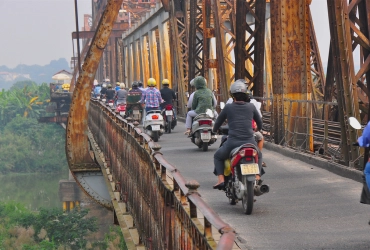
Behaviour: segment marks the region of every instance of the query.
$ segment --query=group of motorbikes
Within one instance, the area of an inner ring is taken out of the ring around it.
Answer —
[[[261,175],[264,170],[259,168],[258,161],[258,148],[252,144],[245,144],[231,151],[229,159],[225,161],[225,185],[223,190],[228,198],[231,205],[235,205],[239,201],[241,201],[244,213],[251,214],[253,209],[254,197],[269,192],[269,186],[261,183],[262,182],[256,179],[256,175]],[[114,108],[114,102],[111,101],[107,104],[118,114],[127,119],[131,119],[131,121],[143,122],[143,127],[146,132],[156,143],[165,132],[170,133],[176,125],[176,119],[174,119],[174,109],[172,105],[168,105],[162,110],[152,110],[145,113],[140,103],[119,104]],[[208,146],[216,142],[217,138],[217,134],[212,131],[215,120],[213,111],[207,109],[207,112],[198,115],[193,119],[192,126],[192,132],[189,136],[192,142],[204,151],[208,151]],[[219,134],[227,135],[228,129],[227,125],[221,127]],[[105,103],[106,99],[102,98],[100,100]],[[145,114],[145,118],[142,120],[142,114]],[[221,103],[222,109],[225,103]]]

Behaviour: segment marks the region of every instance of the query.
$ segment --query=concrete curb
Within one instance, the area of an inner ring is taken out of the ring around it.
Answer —
[[[305,162],[305,163],[313,165],[320,168],[325,169],[340,176],[354,180],[362,183],[362,177],[363,173],[361,171],[344,166],[331,161],[330,161],[317,157],[307,154],[285,147],[268,142],[264,142],[264,148],[281,154],[285,156]]]

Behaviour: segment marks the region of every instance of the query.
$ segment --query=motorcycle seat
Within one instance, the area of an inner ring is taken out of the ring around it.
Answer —
[[[154,113],[161,113],[161,110],[151,110],[147,112],[147,114]]]
[[[202,113],[194,117],[193,121],[195,121],[201,119],[207,118],[208,119],[213,119],[205,113]]]
[[[233,149],[230,153],[230,158],[231,158],[242,148],[253,148],[258,152],[259,152],[258,147],[251,143],[246,143],[242,145]]]

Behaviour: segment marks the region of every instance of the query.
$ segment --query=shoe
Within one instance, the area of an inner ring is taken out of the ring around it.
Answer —
[[[266,163],[264,162],[262,162],[262,167],[267,167]]]
[[[224,189],[224,182],[221,183],[213,186],[213,189],[217,189],[220,190]]]
[[[263,180],[259,179],[261,180],[256,180],[256,185],[260,185],[259,186],[262,184]]]
[[[188,131],[184,132],[184,135],[188,135],[189,136],[191,132],[190,130],[186,130]]]

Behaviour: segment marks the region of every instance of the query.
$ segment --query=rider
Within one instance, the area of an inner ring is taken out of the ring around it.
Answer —
[[[207,109],[213,110],[213,94],[211,90],[206,87],[206,81],[204,77],[200,76],[199,76],[194,79],[194,84],[197,90],[194,94],[192,104],[192,110],[191,110],[187,113],[186,122],[186,130],[185,135],[189,135],[191,131],[191,128],[192,118],[196,116],[201,113],[205,113]]]
[[[147,112],[151,110],[158,110],[162,101],[161,93],[160,92],[156,87],[156,80],[153,78],[149,78],[148,81],[148,89],[143,94],[141,98],[141,102],[144,107],[145,104],[145,111]]]
[[[247,87],[242,81],[235,81],[230,87],[230,93],[233,97],[235,101],[230,104],[226,104],[217,119],[212,131],[216,132],[227,118],[228,122],[229,128],[228,134],[228,138],[224,144],[218,149],[214,155],[214,174],[218,176],[218,183],[212,188],[217,189],[223,189],[224,185],[224,161],[228,158],[231,151],[235,148],[247,143],[253,144],[257,146],[254,137],[254,132],[252,126],[252,120],[256,121],[259,131],[262,127],[262,120],[254,105],[248,102],[250,98],[247,92]],[[258,163],[261,170],[262,158],[262,154],[260,151],[258,155],[259,160]],[[260,180],[260,176],[256,175],[256,180]]]
[[[105,83],[103,83],[102,86],[100,93],[101,95],[101,99],[105,98],[107,89],[107,84]]]
[[[147,89],[143,87],[143,84],[140,80],[136,83],[138,83],[138,88],[143,92],[147,91],[145,90]]]
[[[116,101],[116,105],[122,104],[126,104],[127,94],[128,94],[126,90],[124,89],[126,84],[122,83],[120,85],[120,88],[116,93],[115,97]]]
[[[170,88],[169,87],[169,81],[168,79],[164,79],[162,82],[163,87],[160,91],[162,97],[164,102],[161,105],[161,109],[164,109],[168,104],[173,105],[173,101],[176,100],[176,95],[174,91]]]
[[[194,95],[196,91],[194,91],[189,97],[187,105],[188,110],[191,110],[192,106],[192,102],[193,102]],[[217,100],[214,94],[212,92],[213,96],[213,107],[216,108],[217,104]],[[192,87],[194,87],[194,80],[195,78],[190,81],[191,88]],[[218,114],[216,110],[214,110],[214,115],[216,119],[218,115]]]
[[[112,85],[110,84],[108,84],[108,88],[106,92],[106,103],[110,102],[109,101],[114,99],[115,95],[115,91],[116,90],[112,89]]]
[[[96,86],[94,82],[95,87],[94,88],[94,96],[95,98],[99,96],[98,95],[102,94],[101,93],[101,89],[102,89],[100,84],[98,83]]]

